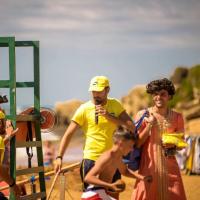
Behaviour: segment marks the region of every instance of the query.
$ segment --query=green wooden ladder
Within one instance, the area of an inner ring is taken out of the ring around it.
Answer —
[[[15,41],[15,37],[0,37],[0,47],[8,47],[9,53],[9,80],[0,80],[0,88],[8,88],[10,97],[10,115],[7,116],[7,118],[12,120],[14,127],[16,127],[16,121],[24,121],[28,122],[29,121],[33,122],[35,129],[35,134],[36,140],[27,142],[16,142],[14,137],[12,138],[10,143],[11,147],[10,156],[10,173],[13,178],[16,179],[16,176],[37,173],[39,174],[40,192],[35,193],[24,196],[19,199],[23,200],[36,199],[41,198],[39,199],[46,200],[46,192],[44,174],[43,160],[42,145],[41,137],[40,120],[40,88],[39,57],[39,41]],[[15,52],[16,47],[33,47],[33,61],[34,71],[33,69],[34,77],[34,81],[30,82],[16,82],[16,73]],[[34,88],[34,115],[17,115],[16,110],[16,88]],[[25,148],[28,147],[36,147],[37,153],[37,158],[38,166],[26,169],[16,170],[16,148]],[[12,192],[10,195],[10,200],[16,200]]]

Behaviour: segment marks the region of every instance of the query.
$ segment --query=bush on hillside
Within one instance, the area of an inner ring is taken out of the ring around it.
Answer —
[[[174,107],[176,106],[178,102],[188,102],[194,99],[194,88],[197,88],[195,89],[200,90],[200,65],[195,65],[195,66],[186,70],[185,68],[180,68],[182,67],[177,68],[172,76],[171,80],[176,84],[177,82],[179,86],[178,87],[176,93],[173,98],[169,104],[170,107]]]
[[[174,72],[174,73],[171,78],[170,78],[173,83],[176,84],[181,84],[182,80],[186,78],[188,75],[188,68],[184,67],[177,67]]]
[[[191,82],[192,86],[197,88],[200,89],[200,64],[198,65],[196,65],[191,68],[190,68],[188,76],[188,80]]]

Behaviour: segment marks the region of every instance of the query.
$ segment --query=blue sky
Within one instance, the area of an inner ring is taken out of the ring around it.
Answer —
[[[89,80],[96,75],[105,75],[109,77],[111,84],[111,96],[119,98],[127,93],[130,89],[139,84],[145,84],[152,79],[170,76],[176,66],[190,66],[200,63],[200,45],[199,41],[200,37],[200,0],[136,0],[42,0],[0,0],[0,36],[15,36],[16,40],[40,40],[41,102],[42,105],[53,105],[58,101],[65,101],[71,99],[76,99],[87,100],[89,97],[88,88]],[[32,49],[16,48],[17,78],[18,81],[32,80]],[[5,80],[8,73],[7,68],[7,50],[0,48],[0,78]],[[18,94],[17,101],[19,105],[24,105],[31,104],[31,91],[18,90]],[[5,93],[2,89],[1,93]]]

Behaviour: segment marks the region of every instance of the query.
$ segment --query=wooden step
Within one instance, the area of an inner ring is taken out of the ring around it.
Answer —
[[[27,142],[25,141],[21,142],[17,142],[17,140],[15,146],[17,148],[32,147],[42,147],[42,142],[40,141],[33,141],[29,142],[31,141]]]
[[[34,173],[44,172],[44,166],[40,166],[38,167],[27,168],[25,169],[16,170],[16,176],[24,175]]]
[[[34,200],[38,198],[45,198],[46,197],[46,193],[44,192],[38,192],[40,193],[35,193],[28,195],[22,196],[21,195],[20,200]]]

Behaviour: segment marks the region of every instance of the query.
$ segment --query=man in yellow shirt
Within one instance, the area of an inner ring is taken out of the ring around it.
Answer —
[[[71,122],[64,135],[61,142],[58,157],[57,155],[55,170],[56,172],[60,170],[62,165],[62,158],[67,147],[70,141],[72,136],[79,127],[83,130],[85,138],[85,142],[83,155],[83,159],[81,169],[81,175],[82,181],[88,172],[94,165],[95,161],[97,160],[100,155],[112,147],[113,143],[113,139],[112,139],[114,131],[116,130],[118,126],[123,126],[131,132],[134,132],[135,128],[131,119],[126,112],[119,101],[113,98],[109,98],[108,94],[110,90],[110,86],[108,78],[104,76],[96,76],[91,80],[89,90],[92,94],[92,100],[85,103],[80,106],[73,117]],[[84,189],[88,185],[84,183]]]

